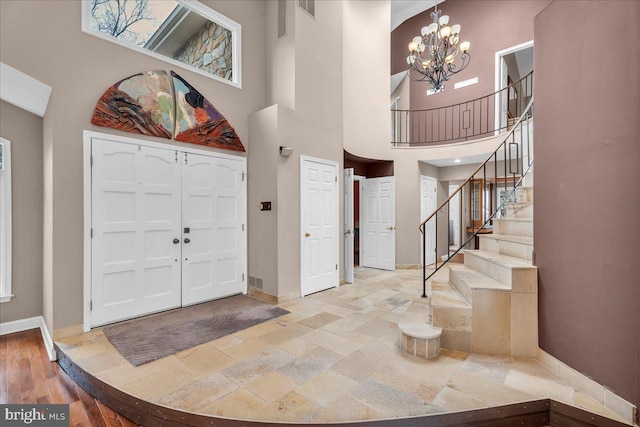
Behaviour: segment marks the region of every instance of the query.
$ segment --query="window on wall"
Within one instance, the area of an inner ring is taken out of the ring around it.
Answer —
[[[307,13],[313,17],[315,17],[315,0],[298,0],[298,4],[300,8],[307,12]]]
[[[82,0],[82,28],[84,32],[104,39],[240,88],[241,84],[241,25],[195,0]]]
[[[0,138],[0,302],[9,302],[12,296],[11,279],[11,229],[12,225],[11,216],[11,150],[10,142],[4,138]]]

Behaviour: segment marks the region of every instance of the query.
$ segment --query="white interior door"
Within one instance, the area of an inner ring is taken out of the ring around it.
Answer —
[[[338,275],[338,204],[339,198],[337,178],[338,164],[332,162],[301,156],[301,163],[301,292],[303,296],[337,286],[339,282]]]
[[[201,155],[183,153],[182,200],[183,211],[182,234],[183,247],[182,290],[182,305],[189,305],[240,293],[247,293],[244,281],[244,200],[242,188],[243,163],[241,161]]]
[[[354,168],[344,169],[343,191],[344,203],[344,279],[346,283],[353,283],[354,279],[354,184]]]
[[[502,91],[504,92],[500,92],[500,129],[506,128],[508,120],[508,107],[509,97],[507,91]],[[505,89],[508,85],[508,66],[504,56],[500,56],[500,89]]]
[[[361,266],[389,270],[395,270],[395,182],[394,177],[383,177],[381,178],[369,178],[364,181],[364,192],[361,210],[363,217],[361,224],[361,246],[363,246],[363,255],[361,259]]]
[[[460,191],[454,196],[452,197],[449,204],[450,232],[453,236],[449,243],[459,249],[460,243]],[[449,185],[449,197],[458,189],[458,185]]]
[[[428,218],[437,208],[437,180],[434,178],[426,176],[421,176],[421,222]],[[425,226],[426,242],[426,251],[425,264],[430,265],[436,263],[436,242],[435,238],[436,230],[436,220],[434,216],[432,219],[427,222]]]
[[[180,170],[176,151],[107,141],[92,144],[92,237],[91,244],[92,258],[91,327],[180,306],[180,225],[181,221]]]

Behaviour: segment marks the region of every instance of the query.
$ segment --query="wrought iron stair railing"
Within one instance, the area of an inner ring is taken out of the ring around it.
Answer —
[[[533,71],[521,79],[494,93],[475,99],[452,105],[437,108],[413,110],[391,109],[391,143],[398,147],[426,146],[438,144],[456,142],[491,136],[497,131],[503,131],[509,129],[524,111],[533,95]]]
[[[516,200],[516,190],[533,164],[533,97],[522,114],[492,154],[431,214],[419,226],[422,237],[423,297],[426,297],[426,285],[428,280],[450,260],[464,248],[469,248],[479,234],[487,232],[491,229],[494,218],[503,214],[506,204]],[[451,209],[454,200],[459,203],[457,220],[459,225],[458,238],[450,232],[451,222]],[[465,199],[469,205],[469,225],[464,224],[466,215],[464,208]],[[433,271],[426,273],[431,268],[427,263],[427,257],[434,256]],[[443,220],[446,225],[446,239],[441,236]],[[457,240],[459,245],[451,245]],[[440,254],[442,261],[437,262]],[[446,247],[442,248],[445,241]]]

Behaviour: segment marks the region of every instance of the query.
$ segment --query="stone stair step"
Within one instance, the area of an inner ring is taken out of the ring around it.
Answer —
[[[482,250],[509,256],[525,260],[531,262],[533,253],[533,237],[527,237],[499,234],[492,234],[480,235],[480,244],[479,249]]]
[[[533,202],[512,202],[505,205],[506,210],[506,214],[505,218],[533,218]]]
[[[403,351],[412,356],[424,358],[428,359],[437,356],[440,350],[440,338],[442,334],[442,329],[429,324],[409,321],[402,321],[398,323],[398,327],[401,332],[401,338],[400,345]]]
[[[494,219],[493,226],[493,232],[496,234],[511,235],[525,237],[533,237],[533,220],[530,218],[504,218],[500,219]]]
[[[527,293],[533,293],[537,292],[537,267],[533,266],[531,262],[509,256],[482,250],[469,250],[465,252],[465,266],[485,275],[510,288],[512,292]]]
[[[473,291],[479,289],[499,291],[510,291],[511,287],[500,282],[480,272],[473,269],[466,265],[460,266],[451,266],[449,270],[449,276],[451,285],[456,289],[469,304],[472,304],[473,296]]]

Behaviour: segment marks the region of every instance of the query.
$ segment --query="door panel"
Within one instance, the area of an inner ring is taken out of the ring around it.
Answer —
[[[394,177],[385,177],[381,178],[372,178],[364,180],[364,197],[362,235],[364,251],[362,262],[362,266],[395,271],[395,184]]]
[[[302,296],[330,288],[338,285],[338,243],[337,239],[338,229],[338,208],[337,165],[301,158],[301,221],[302,241],[301,245],[302,271]]]
[[[243,221],[244,199],[242,189],[242,162],[201,155],[187,154],[185,158],[183,169],[183,254],[182,295],[183,305],[189,305],[246,291],[243,275],[244,269],[243,256],[244,252]]]
[[[180,234],[180,166],[176,161],[176,151],[158,149],[108,141],[101,141],[92,145],[93,166],[92,171],[92,302],[91,325],[96,326],[180,306],[180,246],[172,243]]]

